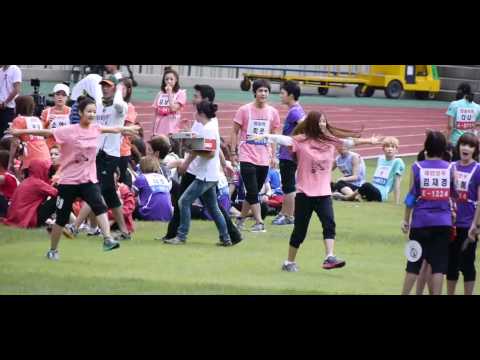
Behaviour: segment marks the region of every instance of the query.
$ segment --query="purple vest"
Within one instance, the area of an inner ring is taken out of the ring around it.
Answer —
[[[451,164],[442,160],[424,160],[426,161],[417,162],[412,165],[412,171],[414,178],[414,182],[410,193],[414,195],[417,201],[413,209],[411,228],[418,228],[438,226],[452,226],[452,216],[450,206],[450,198],[453,194],[454,188],[453,174]]]
[[[480,185],[480,163],[474,162],[467,166],[462,166],[459,160],[454,165],[455,186],[456,196],[457,216],[455,226],[463,228],[470,228],[475,212],[477,199],[478,189]]]

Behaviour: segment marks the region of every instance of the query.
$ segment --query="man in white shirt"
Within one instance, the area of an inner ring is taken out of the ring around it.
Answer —
[[[0,65],[0,138],[2,138],[6,129],[8,129],[9,125],[15,117],[15,99],[19,94],[21,89],[22,75],[20,68],[15,65]]]

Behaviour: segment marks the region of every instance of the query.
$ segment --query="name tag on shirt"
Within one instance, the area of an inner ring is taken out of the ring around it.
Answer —
[[[68,115],[54,115],[53,114],[54,118],[51,122],[50,120],[49,128],[52,129],[62,127],[68,125],[70,125],[70,120]]]
[[[425,200],[448,200],[450,196],[450,169],[425,169],[421,168],[420,171],[420,180],[421,198]]]
[[[392,167],[390,166],[380,166],[378,167],[377,167],[376,171],[373,177],[373,182],[379,185],[385,186],[387,184],[390,174]]]
[[[146,174],[145,177],[149,186],[150,186],[152,192],[155,193],[159,192],[163,193],[166,193],[170,191],[170,184],[168,180],[161,174]]]
[[[41,121],[36,117],[26,117],[26,125],[27,129],[32,130],[41,130],[43,129],[43,125]],[[45,139],[41,136],[38,136],[30,135],[30,139],[33,140],[43,140]]]
[[[458,196],[458,201],[465,202],[469,201],[468,200],[468,193],[469,183],[471,179],[474,172],[473,170],[471,173],[463,172],[461,172],[457,170],[455,173],[455,188],[457,192]]]
[[[456,128],[460,130],[465,130],[472,129],[474,126],[476,119],[476,113],[475,109],[469,108],[460,108],[457,110],[456,123]]]
[[[247,130],[247,139],[246,143],[256,145],[267,145],[267,139],[265,138],[260,140],[256,139],[251,139],[249,138],[259,135],[264,135],[269,134],[270,126],[270,121],[265,119],[250,119]]]

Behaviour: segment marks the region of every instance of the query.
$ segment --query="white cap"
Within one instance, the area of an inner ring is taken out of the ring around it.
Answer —
[[[70,95],[70,90],[68,86],[64,84],[60,83],[54,86],[53,92],[54,94],[58,92],[59,91],[64,91],[67,97],[68,96]]]

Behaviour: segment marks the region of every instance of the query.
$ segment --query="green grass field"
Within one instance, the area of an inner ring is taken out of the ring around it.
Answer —
[[[292,226],[274,227],[267,222],[267,234],[253,234],[245,232],[245,240],[236,246],[229,248],[220,248],[214,245],[217,241],[217,232],[213,222],[193,221],[189,241],[186,246],[169,246],[153,240],[156,235],[165,235],[166,223],[138,223],[134,241],[123,244],[119,250],[107,253],[101,251],[101,238],[89,238],[83,235],[73,240],[63,238],[60,246],[61,260],[57,262],[48,261],[43,257],[50,244],[45,230],[20,230],[0,226],[0,294],[399,294],[403,280],[405,261],[403,253],[406,238],[400,231],[399,226],[404,206],[397,206],[391,201],[387,203],[354,203],[334,202],[337,226],[337,255],[347,260],[347,266],[342,269],[327,271],[321,268],[324,255],[321,226],[317,218],[313,217],[307,238],[299,253],[297,261],[301,272],[295,273],[280,272],[280,266],[285,257]],[[367,164],[370,180],[375,161],[369,160]],[[402,185],[403,195],[407,187],[407,176]],[[413,159],[407,159],[407,169]]]

